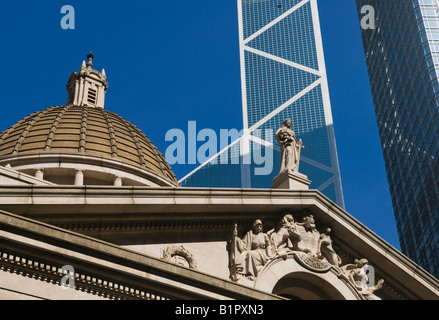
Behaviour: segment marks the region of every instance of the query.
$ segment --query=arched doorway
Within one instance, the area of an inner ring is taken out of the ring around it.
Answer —
[[[294,272],[286,275],[277,282],[273,289],[272,293],[294,300],[345,300],[342,294],[328,282],[317,275],[301,272]]]
[[[285,260],[280,258],[272,261],[262,269],[255,283],[255,288],[273,293],[290,299],[299,300],[356,300],[361,299],[349,284],[339,278],[334,270],[330,270],[326,272],[317,272],[309,270],[298,263],[293,256],[289,256]]]

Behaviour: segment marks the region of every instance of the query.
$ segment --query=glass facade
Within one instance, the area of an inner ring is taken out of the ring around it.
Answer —
[[[375,14],[375,28],[361,29],[378,126],[402,251],[409,257],[432,274],[439,278],[439,163],[438,159],[439,141],[439,0],[356,0],[360,21],[365,18],[366,10],[361,13],[361,9],[367,5],[372,7]]]
[[[310,188],[319,190],[340,206],[344,205],[326,73],[316,0],[238,0],[238,9],[240,41],[241,75],[242,84],[243,134],[239,141],[225,149],[223,153],[202,165],[180,181],[181,186],[256,188],[270,188],[280,168],[280,147],[274,139],[274,134],[286,118],[292,119],[292,128],[304,144],[299,171],[312,181]],[[272,155],[273,170],[260,170],[265,164],[254,154]],[[221,159],[236,159],[235,164],[225,164]]]

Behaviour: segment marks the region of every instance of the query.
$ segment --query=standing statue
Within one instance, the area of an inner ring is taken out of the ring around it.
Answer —
[[[271,247],[269,237],[266,233],[263,233],[263,225],[261,220],[257,219],[253,225],[253,230],[248,231],[244,238],[240,239],[237,235],[237,229],[236,224],[231,243],[231,252],[230,256],[231,270],[231,281],[238,281],[241,274],[252,281],[257,277],[258,273],[267,262],[271,255]]]
[[[275,135],[276,141],[280,144],[281,148],[281,165],[280,172],[287,170],[298,172],[299,168],[301,150],[304,149],[303,143],[301,139],[298,142],[294,132],[291,128],[291,124],[292,124],[290,119],[286,119],[283,123],[281,128],[279,128]]]

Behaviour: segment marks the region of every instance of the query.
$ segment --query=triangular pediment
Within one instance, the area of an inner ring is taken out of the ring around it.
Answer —
[[[119,188],[94,186],[80,187],[57,186],[53,187],[32,186],[32,188],[2,186],[0,190],[1,209],[47,224],[56,228],[108,243],[117,248],[145,254],[155,260],[174,264],[188,270],[208,275],[230,284],[230,246],[235,224],[237,236],[242,237],[250,230],[256,218],[264,222],[264,232],[276,231],[280,220],[287,214],[292,214],[298,223],[307,214],[312,214],[320,235],[322,228],[330,227],[333,248],[342,261],[339,267],[350,268],[358,261],[365,259],[373,266],[377,281],[383,279],[385,283],[376,295],[385,299],[430,299],[439,297],[439,285],[438,281],[335,204],[316,190],[293,191],[289,190],[254,189],[250,190],[239,189],[169,188],[124,187]],[[292,248],[284,255],[269,260],[261,271],[273,281],[277,277],[285,283],[291,282],[295,275],[302,274],[304,278],[335,283],[334,279],[347,285],[348,278],[338,274],[337,268],[314,260]],[[235,284],[271,295],[269,287],[261,285],[260,278],[253,281],[239,282]],[[348,288],[354,295],[334,295],[330,298],[364,299],[350,284]],[[284,270],[284,275],[275,270]]]

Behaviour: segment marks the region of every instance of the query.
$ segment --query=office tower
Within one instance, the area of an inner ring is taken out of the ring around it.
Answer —
[[[327,79],[317,6],[317,0],[237,0],[238,8],[242,94],[243,134],[221,150],[217,155],[179,181],[182,186],[214,187],[268,188],[272,185],[274,177],[279,173],[280,163],[279,145],[274,139],[274,134],[286,118],[292,119],[292,127],[298,138],[302,139],[305,146],[300,163],[300,172],[306,175],[312,181],[310,188],[319,190],[340,206],[344,206]],[[272,163],[273,169],[269,170],[269,155],[273,155]],[[264,164],[261,157],[266,157]]]
[[[437,278],[439,274],[439,165],[438,157],[439,139],[439,2],[431,0],[357,0],[357,6],[362,27],[362,35],[375,109],[382,147],[402,251]]]

